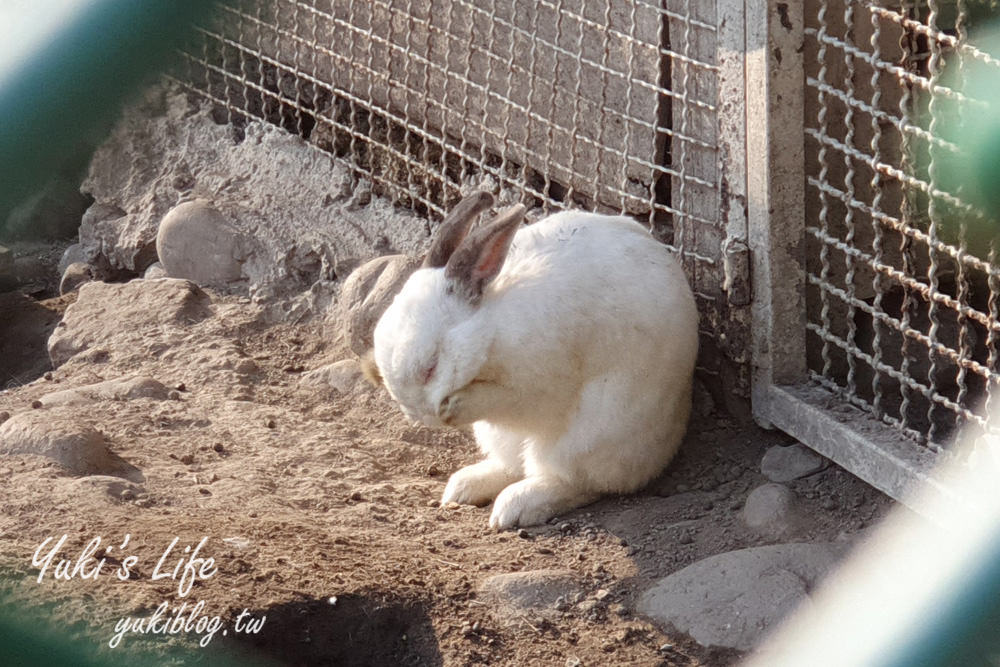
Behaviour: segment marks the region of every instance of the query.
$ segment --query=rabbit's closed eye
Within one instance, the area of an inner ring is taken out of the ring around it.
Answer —
[[[438,362],[438,354],[435,354],[432,358],[429,364],[424,367],[419,376],[421,384],[426,385],[433,378],[437,368]]]

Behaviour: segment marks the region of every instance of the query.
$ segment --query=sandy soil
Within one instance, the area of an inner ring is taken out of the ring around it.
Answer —
[[[0,393],[0,412],[44,411],[48,420],[88,424],[105,435],[112,451],[137,469],[131,481],[115,476],[74,476],[47,457],[26,454],[0,455],[0,547],[3,599],[25,618],[46,619],[90,650],[129,662],[138,650],[151,651],[155,663],[216,663],[242,649],[276,664],[397,665],[727,665],[740,659],[735,651],[707,649],[634,615],[633,600],[651,582],[709,555],[770,542],[742,526],[738,513],[749,491],[763,482],[758,463],[767,446],[788,442],[782,435],[732,423],[700,405],[681,453],[667,473],[636,496],[609,498],[531,530],[497,533],[487,529],[488,508],[437,506],[448,473],[478,458],[469,435],[408,425],[384,392],[355,381],[344,392],[300,384],[303,373],[348,356],[332,330],[316,322],[293,325],[271,322],[260,307],[241,297],[211,294],[211,316],[192,323],[165,325],[149,315],[108,310],[98,341],[50,373],[38,359],[56,318],[74,297],[28,303],[29,296],[4,294],[0,342],[5,367],[29,368],[36,379]],[[885,512],[887,499],[833,466],[792,484],[812,522],[797,541],[847,540]],[[510,613],[480,592],[481,582],[490,575],[540,569],[568,570],[578,576],[577,590],[550,613]],[[204,634],[126,635],[116,649],[107,648],[121,617],[149,616],[163,601],[175,608],[205,600],[201,616],[220,618],[229,635],[216,634],[206,649],[195,644]],[[171,399],[88,400],[85,404],[48,406],[40,399],[54,391],[136,374],[151,377],[172,389]],[[75,558],[95,536],[114,549],[98,578],[62,581],[32,565],[32,556],[45,539],[68,535],[58,557]],[[184,598],[174,578],[153,579],[205,538],[198,556],[214,559],[216,573],[198,580]],[[233,626],[242,611],[267,620],[257,634],[237,633]],[[135,556],[128,580],[114,576],[127,556]],[[176,536],[179,540],[158,571],[157,561]]]

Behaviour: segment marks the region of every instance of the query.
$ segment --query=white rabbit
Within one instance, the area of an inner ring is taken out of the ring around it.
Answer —
[[[525,208],[515,205],[470,234],[472,219],[493,200],[484,192],[463,201],[442,225],[421,268],[413,273],[375,326],[373,368],[409,419],[431,425],[473,425],[476,441],[487,458],[452,474],[441,501],[481,505],[494,501],[489,525],[497,529],[536,524],[607,494],[634,492],[662,471],[676,452],[685,431],[690,410],[692,377],[697,351],[698,310],[678,261],[639,224],[627,218],[565,211],[519,229]]]

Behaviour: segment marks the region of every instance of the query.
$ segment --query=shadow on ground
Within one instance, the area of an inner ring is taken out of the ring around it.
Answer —
[[[409,600],[388,600],[358,595],[348,595],[335,598],[309,598],[249,611],[246,618],[266,619],[258,634],[229,632],[227,639],[220,647],[224,650],[250,648],[253,656],[271,660],[278,665],[335,665],[339,667],[368,666],[396,666],[429,667],[441,665],[442,659],[430,619],[423,604]],[[237,617],[242,610],[234,610],[233,617]]]

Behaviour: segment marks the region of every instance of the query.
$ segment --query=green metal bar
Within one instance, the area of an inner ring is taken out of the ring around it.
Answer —
[[[182,43],[190,25],[210,11],[214,4],[205,0],[92,0],[74,13],[69,23],[41,48],[18,63],[13,71],[0,72],[0,212],[5,211],[28,195],[66,162],[69,153],[77,151],[82,141],[114,116],[128,95],[165,66],[173,50]],[[33,12],[39,21],[54,20],[35,7]]]

